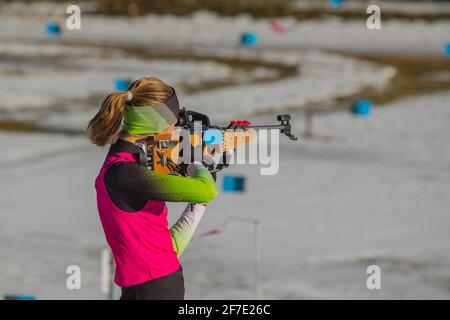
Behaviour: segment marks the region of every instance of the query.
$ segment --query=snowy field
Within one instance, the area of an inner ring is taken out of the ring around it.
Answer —
[[[197,234],[216,228],[222,230],[218,235],[194,239],[182,259],[188,299],[253,299],[253,230],[250,224],[229,221],[233,217],[257,218],[261,221],[262,237],[261,297],[277,299],[354,298],[371,299],[429,299],[450,298],[450,141],[450,91],[408,98],[375,108],[370,118],[358,119],[345,112],[316,116],[313,121],[316,138],[294,142],[280,136],[280,172],[274,176],[261,176],[256,166],[234,166],[227,171],[231,174],[245,174],[249,188],[245,194],[221,194],[210,205]],[[194,93],[180,92],[182,104],[213,115],[213,120],[223,122],[230,118],[249,117],[256,123],[272,123],[277,109],[292,107],[293,125],[299,134],[304,128],[303,112],[294,110],[312,103],[325,104],[335,98],[351,94],[368,85],[383,89],[395,74],[395,69],[349,58],[323,49],[381,53],[439,55],[450,31],[450,22],[388,21],[381,31],[369,32],[362,21],[345,22],[339,19],[299,22],[287,19],[281,20],[291,31],[282,35],[271,32],[267,21],[242,16],[235,18],[219,18],[209,13],[199,13],[190,18],[148,16],[130,20],[89,16],[84,19],[82,32],[66,32],[61,39],[45,40],[42,31],[50,7],[53,18],[62,19],[57,6],[39,7],[27,11],[13,4],[0,12],[3,26],[0,30],[0,119],[24,120],[50,127],[83,129],[98,107],[89,101],[110,92],[116,76],[138,77],[149,74],[158,76],[176,86],[239,78],[243,84]],[[97,214],[93,184],[106,152],[88,143],[84,137],[41,133],[32,134],[0,131],[0,146],[5,150],[0,159],[0,295],[18,293],[35,295],[40,299],[103,299],[99,289],[100,263],[99,253],[105,242]],[[126,55],[122,49],[104,50],[102,43],[130,46],[187,48],[212,58],[204,61],[186,61],[179,59],[146,60]],[[299,71],[296,75],[276,81],[258,81],[276,76],[276,70],[266,67],[255,70],[236,70],[214,59],[222,56],[254,59],[293,66]],[[262,48],[255,51],[239,48],[237,41],[241,32],[251,28],[260,34]],[[82,290],[66,290],[66,267],[73,264],[82,267]],[[373,264],[380,265],[382,272],[382,290],[366,289],[366,267]],[[170,222],[175,222],[183,206],[170,204]]]

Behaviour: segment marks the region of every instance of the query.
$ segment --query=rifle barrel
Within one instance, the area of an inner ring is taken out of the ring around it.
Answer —
[[[249,128],[258,129],[279,129],[281,130],[286,128],[286,126],[284,125],[256,125],[254,126],[249,126]]]

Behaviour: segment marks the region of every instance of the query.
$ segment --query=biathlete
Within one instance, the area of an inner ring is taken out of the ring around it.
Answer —
[[[109,151],[95,181],[98,211],[102,226],[116,263],[115,282],[122,290],[121,300],[138,300],[157,299],[183,300],[185,293],[183,270],[178,259],[187,247],[206,208],[206,204],[217,196],[216,184],[209,171],[198,162],[189,165],[187,169],[189,177],[183,177],[155,172],[142,165],[140,160],[143,150],[136,144],[155,134],[172,132],[178,119],[179,106],[177,97],[174,89],[160,80],[152,77],[139,79],[129,86],[128,91],[109,94],[103,102],[98,112],[89,122],[87,128],[88,136],[91,142],[101,147],[111,144]],[[176,223],[168,228],[168,210],[165,202],[187,202],[188,205]]]

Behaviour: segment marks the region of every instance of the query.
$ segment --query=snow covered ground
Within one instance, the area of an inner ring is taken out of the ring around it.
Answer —
[[[450,258],[448,252],[450,237],[450,197],[450,146],[448,141],[450,113],[449,93],[408,99],[375,110],[370,118],[358,119],[345,112],[319,117],[315,121],[315,134],[331,136],[331,140],[307,140],[292,142],[282,137],[280,172],[274,176],[259,176],[257,167],[231,167],[229,173],[247,175],[248,191],[244,194],[221,194],[210,206],[197,234],[220,226],[231,217],[259,218],[262,224],[262,294],[268,298],[450,298]],[[12,151],[14,146],[22,146],[22,152],[17,151],[2,162],[0,183],[2,198],[0,209],[2,271],[0,275],[1,291],[5,293],[20,292],[35,294],[40,298],[101,298],[98,285],[99,269],[99,252],[104,242],[96,212],[93,180],[105,154],[81,139],[57,136],[1,133],[2,146]],[[185,270],[188,298],[252,298],[252,281],[253,236],[251,224],[229,222],[219,235],[195,239],[182,259]],[[65,268],[71,264],[79,264],[83,271],[83,289],[78,292],[65,290]],[[365,286],[367,265],[378,264],[382,270],[382,291],[369,291]],[[170,222],[174,221],[181,210],[181,205],[171,205]],[[295,127],[300,128],[302,123],[301,114],[295,114]],[[270,118],[260,117],[258,121],[264,122]]]
[[[229,221],[233,217],[257,218],[261,221],[262,241],[261,291],[263,298],[288,299],[337,298],[389,299],[394,298],[450,298],[450,169],[450,92],[408,98],[375,109],[369,118],[361,119],[344,112],[314,117],[314,132],[317,138],[295,142],[280,137],[280,172],[274,176],[261,176],[256,166],[234,166],[227,171],[231,174],[245,174],[248,186],[246,194],[221,194],[210,205],[196,235],[218,227],[221,234],[193,240],[183,259],[188,299],[229,298],[252,298],[253,260],[253,236],[251,224]],[[148,16],[131,20],[90,16],[84,18],[82,32],[68,32],[50,45],[41,33],[49,8],[34,16],[22,8],[18,14],[13,5],[0,13],[0,108],[1,116],[68,128],[83,128],[97,106],[90,105],[87,99],[110,92],[115,76],[125,74],[133,78],[150,72],[173,84],[224,79],[236,76],[235,70],[216,61],[148,60],[123,55],[122,51],[104,50],[91,44],[112,43],[151,46],[155,44],[190,49],[203,54],[256,59],[298,66],[299,74],[279,81],[239,85],[191,94],[180,92],[184,105],[214,114],[214,120],[251,115],[255,123],[273,123],[277,107],[301,107],[311,102],[324,103],[333,98],[352,93],[369,84],[382,88],[394,76],[395,70],[323,51],[324,48],[381,53],[440,55],[443,42],[448,40],[449,22],[388,21],[381,31],[367,31],[363,22],[335,19],[301,22],[282,20],[292,30],[282,35],[271,33],[267,21],[255,21],[246,16],[234,18],[220,18],[201,12],[190,18]],[[106,245],[97,215],[93,183],[106,151],[89,144],[84,137],[53,134],[12,133],[0,131],[0,147],[4,150],[0,162],[0,294],[13,293],[35,294],[39,299],[102,299],[99,288],[100,250]],[[256,51],[239,49],[237,42],[240,32],[251,29],[259,33],[263,48]],[[82,272],[82,290],[66,290],[66,267],[73,264],[80,265]],[[380,265],[382,272],[382,290],[366,289],[366,267],[373,264]],[[299,134],[304,127],[302,111],[293,111],[293,126]],[[177,220],[183,206],[170,204],[170,222]],[[65,16],[52,7],[54,18]],[[266,110],[274,110],[273,115],[260,115]],[[245,72],[240,76],[257,77]],[[274,70],[264,69],[265,76]]]

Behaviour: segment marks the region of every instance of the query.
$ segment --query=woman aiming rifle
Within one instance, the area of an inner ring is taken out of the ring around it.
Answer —
[[[126,92],[113,93],[106,97],[101,106],[99,111],[89,123],[87,129],[90,141],[100,147],[111,144],[105,160],[95,181],[98,211],[107,242],[111,248],[116,264],[115,283],[122,288],[121,300],[160,299],[184,299],[185,290],[184,286],[183,269],[178,259],[188,245],[209,201],[216,197],[217,193],[215,182],[209,171],[198,162],[189,165],[187,169],[188,177],[177,176],[155,172],[142,165],[142,150],[137,144],[146,140],[153,135],[172,132],[178,119],[179,107],[175,90],[157,78],[142,78],[132,83]],[[169,229],[167,217],[168,213],[166,201],[189,203],[178,221]]]

